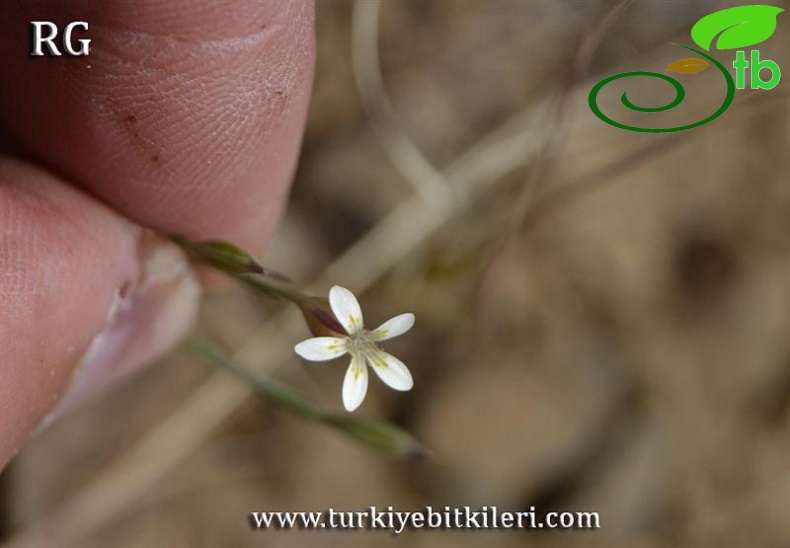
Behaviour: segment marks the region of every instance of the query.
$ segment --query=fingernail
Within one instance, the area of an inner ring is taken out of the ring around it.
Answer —
[[[102,392],[165,353],[177,344],[191,324],[197,313],[200,294],[199,285],[183,252],[175,245],[158,237],[147,231],[142,231],[138,245],[139,267],[138,277],[118,287],[106,316],[105,327],[92,341],[76,367],[70,387],[56,408],[43,422],[41,429],[65,413]]]

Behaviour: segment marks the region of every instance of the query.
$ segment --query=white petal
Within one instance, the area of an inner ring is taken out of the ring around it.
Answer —
[[[347,370],[343,384],[342,395],[345,409],[350,412],[355,410],[363,401],[367,392],[368,382],[368,374],[366,365],[363,357],[353,354],[350,366]]]
[[[327,361],[346,354],[346,340],[342,338],[330,337],[317,337],[306,340],[295,345],[294,349],[297,354],[303,358],[312,361]]]
[[[366,357],[368,362],[383,382],[393,389],[401,391],[409,391],[413,386],[413,381],[412,376],[408,368],[397,358],[379,349],[374,349],[366,353]]]
[[[404,313],[390,319],[369,334],[373,341],[384,341],[401,335],[407,332],[413,327],[415,320],[414,314],[410,313]]]
[[[336,318],[347,331],[350,334],[354,334],[363,328],[363,318],[360,306],[354,294],[349,290],[340,286],[334,286],[330,289],[329,296],[329,300],[331,308]]]

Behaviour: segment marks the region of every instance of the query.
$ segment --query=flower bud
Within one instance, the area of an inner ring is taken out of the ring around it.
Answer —
[[[333,314],[329,305],[328,299],[317,297],[307,297],[302,300],[299,305],[308,328],[314,336],[347,337],[348,333],[336,319]]]
[[[221,271],[232,275],[243,274],[261,274],[282,279],[282,277],[270,271],[258,263],[252,255],[232,243],[220,241],[191,242],[175,236],[174,241],[188,252],[191,257],[216,268]]]

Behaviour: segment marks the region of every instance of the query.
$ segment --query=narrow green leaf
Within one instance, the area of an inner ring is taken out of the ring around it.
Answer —
[[[767,40],[776,31],[778,14],[784,11],[780,8],[764,5],[747,5],[722,10],[711,14],[699,20],[692,29],[691,34],[692,39],[702,48],[710,52],[714,39],[719,36],[716,45],[717,49],[735,49],[749,47]]]
[[[253,373],[248,369],[220,351],[215,347],[196,335],[192,334],[187,336],[184,342],[186,348],[204,361],[214,366],[231,372],[249,384],[273,403],[303,417],[321,420],[324,414],[319,408],[305,400],[287,387],[269,380],[263,379]]]
[[[185,341],[186,348],[204,361],[218,368],[232,373],[247,383],[271,402],[303,418],[327,425],[348,436],[352,439],[369,447],[392,455],[406,457],[427,457],[433,454],[402,428],[381,419],[328,413],[319,407],[309,402],[290,389],[280,384],[260,377],[201,338],[195,335],[189,335]]]
[[[432,456],[432,452],[428,450],[406,431],[401,428],[386,421],[369,417],[361,417],[350,415],[326,415],[322,420],[327,424],[334,426],[358,441],[373,448],[390,454],[423,458]]]

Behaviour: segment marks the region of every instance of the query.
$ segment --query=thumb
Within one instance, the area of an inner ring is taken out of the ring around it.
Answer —
[[[110,385],[171,348],[188,328],[198,308],[199,288],[181,251],[170,243],[125,220],[90,197],[50,175],[22,163],[0,157],[0,349],[4,355],[0,363],[0,466],[13,456],[32,431]]]

